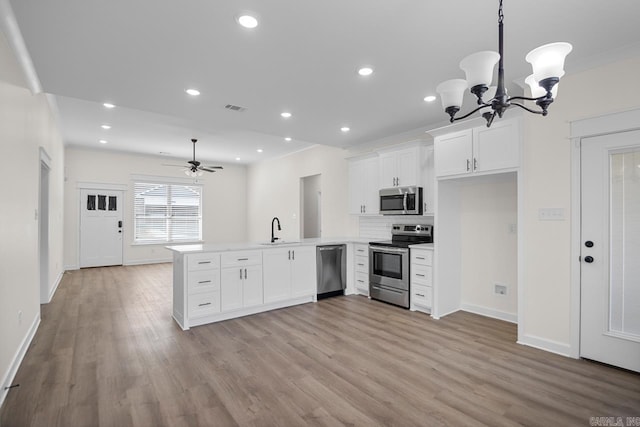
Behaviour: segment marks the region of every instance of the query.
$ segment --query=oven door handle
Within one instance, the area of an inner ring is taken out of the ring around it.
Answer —
[[[408,193],[404,193],[403,198],[403,206],[405,213],[407,210],[407,201]]]
[[[373,289],[395,293],[399,294],[403,294],[407,292],[408,291],[405,291],[394,289],[388,287],[384,287],[376,285],[371,285]]]
[[[408,254],[409,251],[408,248],[400,248],[376,246],[370,246],[370,249],[373,251],[381,252],[406,253]]]

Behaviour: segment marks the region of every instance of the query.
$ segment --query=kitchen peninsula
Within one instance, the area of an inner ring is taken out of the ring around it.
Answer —
[[[347,266],[353,265],[353,243],[368,243],[367,239],[351,238],[314,238],[294,242],[260,243],[204,244],[167,246],[173,253],[173,317],[183,330],[196,326],[262,312],[316,301],[316,246],[331,244],[347,244]],[[346,294],[354,293],[353,272],[348,268]]]

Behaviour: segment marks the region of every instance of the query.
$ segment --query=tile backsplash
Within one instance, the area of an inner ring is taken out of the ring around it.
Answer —
[[[373,239],[391,239],[391,228],[393,224],[412,224],[433,225],[433,217],[429,217],[408,215],[406,216],[359,216],[359,237]]]

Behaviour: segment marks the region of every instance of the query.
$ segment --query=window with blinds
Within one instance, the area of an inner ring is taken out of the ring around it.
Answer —
[[[202,212],[201,208],[202,202],[202,187],[191,185],[134,182],[134,242],[139,243],[159,243],[202,240]]]

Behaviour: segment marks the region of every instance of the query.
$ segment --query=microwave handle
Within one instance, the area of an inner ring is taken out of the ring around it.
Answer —
[[[405,213],[407,210],[407,200],[408,194],[406,193],[404,193],[403,198],[403,206]]]

